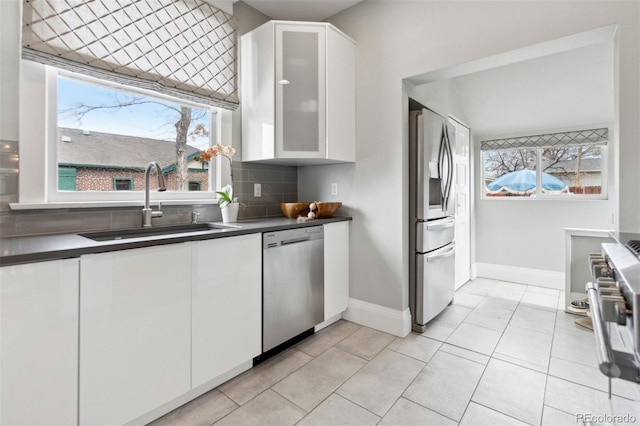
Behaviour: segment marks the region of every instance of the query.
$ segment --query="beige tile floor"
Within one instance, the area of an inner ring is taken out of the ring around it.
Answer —
[[[295,346],[156,421],[153,425],[409,425],[574,425],[583,423],[577,415],[610,416],[594,423],[613,424],[611,415],[626,416],[640,426],[640,385],[615,379],[612,386],[614,397],[609,401],[607,394],[608,381],[597,369],[592,332],[573,324],[575,317],[562,312],[563,295],[560,291],[486,279],[476,279],[462,287],[456,294],[453,304],[431,322],[425,333],[400,338],[346,321],[339,321]]]

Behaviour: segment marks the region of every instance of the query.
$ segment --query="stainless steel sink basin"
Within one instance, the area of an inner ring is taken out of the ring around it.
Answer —
[[[198,223],[192,224],[169,226],[163,226],[147,228],[139,228],[107,231],[95,232],[80,234],[82,236],[97,241],[111,241],[138,238],[165,236],[177,234],[184,234],[204,232],[221,232],[227,229],[237,228],[235,227],[210,223]]]

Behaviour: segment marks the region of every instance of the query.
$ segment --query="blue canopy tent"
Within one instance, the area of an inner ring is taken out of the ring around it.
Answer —
[[[536,172],[533,170],[521,170],[504,174],[487,185],[489,191],[495,194],[505,192],[516,194],[526,194],[535,192],[536,184]],[[559,179],[549,174],[542,172],[542,193],[564,193],[569,192],[567,185]]]

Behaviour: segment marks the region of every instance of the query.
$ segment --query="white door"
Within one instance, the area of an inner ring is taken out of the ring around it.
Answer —
[[[350,225],[348,221],[337,222],[324,225],[324,320],[327,320],[340,314],[347,309],[349,294],[349,229]]]
[[[83,255],[80,262],[80,312],[79,425],[118,425],[128,423],[191,390],[191,243],[180,243],[104,253]]]
[[[275,70],[276,104],[276,154],[278,158],[324,158],[326,154],[326,110],[325,106],[326,84],[326,27],[295,23],[289,24],[277,23],[275,28],[276,62]]]
[[[262,345],[262,239],[261,233],[241,236],[192,242],[191,262],[192,294],[191,366],[192,388],[200,386],[260,354]],[[224,268],[211,269],[213,259],[224,259]]]
[[[455,219],[455,237],[456,245],[455,268],[455,288],[457,289],[466,283],[470,278],[470,272],[471,260],[470,251],[471,247],[470,228],[470,129],[465,125],[450,117],[449,121],[455,127],[454,152],[455,174],[455,196],[456,200]]]
[[[77,387],[78,373],[78,337],[79,259],[67,259],[44,262],[0,267],[0,394],[0,424],[5,425],[73,425],[78,423],[77,413],[78,391]]]

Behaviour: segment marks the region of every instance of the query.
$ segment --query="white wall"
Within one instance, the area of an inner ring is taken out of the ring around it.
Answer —
[[[466,124],[470,123],[466,108],[462,102],[454,79],[445,79],[422,85],[409,89],[408,96],[414,99],[443,116],[452,115]]]
[[[402,82],[403,78],[448,67],[618,22],[620,43],[620,174],[623,181],[621,188],[621,229],[640,231],[640,196],[637,185],[640,180],[639,155],[639,58],[638,3],[622,1],[581,2],[563,1],[554,2],[424,1],[365,1],[331,18],[331,22],[357,41],[357,162],[353,165],[301,168],[299,172],[300,193],[321,198],[331,182],[341,179],[341,188],[350,188],[339,196],[353,214],[351,297],[399,310],[408,307],[407,234],[407,157],[406,110]]]

